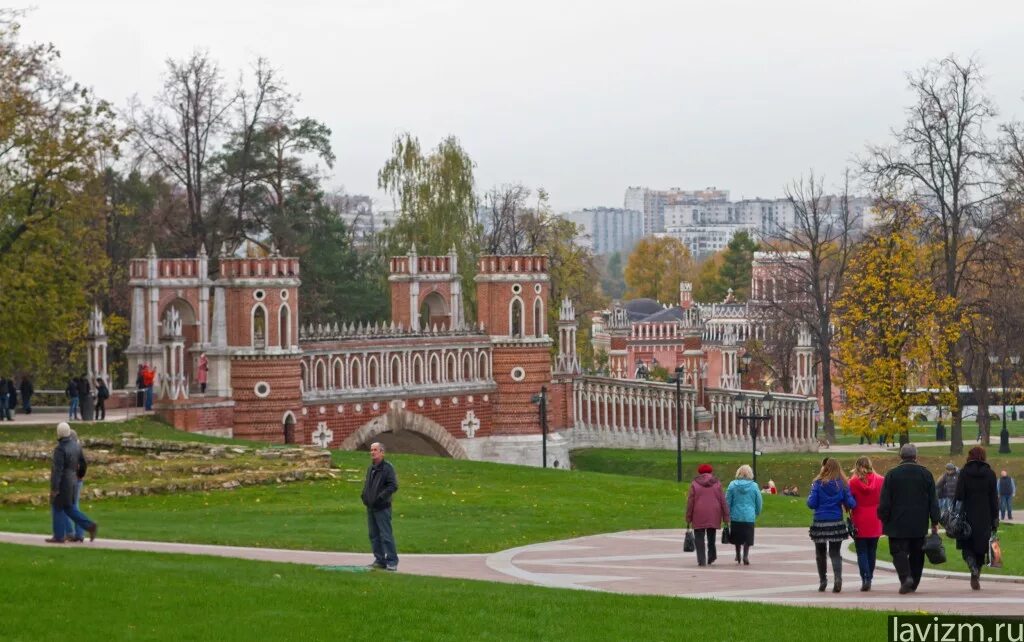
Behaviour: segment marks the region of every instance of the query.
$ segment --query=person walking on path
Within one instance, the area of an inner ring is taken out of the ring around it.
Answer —
[[[109,396],[109,389],[102,377],[95,380],[96,386],[96,404],[94,416],[96,420],[105,420],[105,403]]]
[[[79,388],[76,378],[70,379],[66,388],[65,393],[69,400],[68,420],[74,420],[78,418],[79,408]]]
[[[371,567],[396,572],[399,561],[392,529],[392,497],[398,490],[397,476],[392,465],[385,460],[385,447],[379,443],[373,443],[370,448],[371,464],[367,471],[361,498],[367,509],[369,536],[374,557]]]
[[[944,513],[951,503],[956,490],[959,472],[954,463],[950,462],[946,464],[945,471],[936,484],[937,494],[940,511]]]
[[[75,490],[81,476],[85,475],[85,466],[80,445],[72,436],[71,428],[65,421],[57,425],[58,444],[53,452],[50,483],[50,498],[52,510],[53,537],[45,540],[50,543],[65,543],[67,536],[67,523],[69,519],[90,534],[90,541],[94,540],[98,528],[96,524],[74,506]]]
[[[999,507],[1000,519],[1004,521],[1013,519],[1012,508],[1012,503],[1016,493],[1015,479],[1008,476],[1007,470],[1002,470],[998,483]]]
[[[8,385],[14,385],[13,382],[9,384],[6,378],[0,376],[0,420],[12,420],[9,415],[8,402]]]
[[[753,473],[750,465],[742,465],[737,470],[735,478],[728,486],[726,492],[726,502],[730,519],[730,541],[735,547],[737,564],[749,565],[749,548],[754,545],[754,533],[756,520],[763,508],[763,500],[758,485],[753,479]]]
[[[136,385],[136,407],[140,408],[144,406],[145,388],[144,376],[145,364],[140,364],[138,367],[135,385]]]
[[[713,564],[717,558],[716,543],[716,530],[730,519],[729,510],[720,481],[713,475],[713,467],[705,462],[698,467],[698,476],[693,480],[688,494],[686,512],[686,521],[694,530],[698,567]]]
[[[876,562],[877,545],[882,532],[882,525],[877,515],[877,511],[884,479],[874,471],[870,457],[862,456],[857,459],[850,481],[850,492],[857,504],[850,513],[856,530],[855,543],[859,569],[862,582],[861,591],[870,591]]]
[[[841,544],[849,534],[843,518],[843,508],[851,509],[856,507],[856,501],[851,494],[846,478],[837,460],[833,458],[826,458],[822,463],[821,469],[812,483],[806,502],[808,507],[814,511],[813,521],[809,531],[809,536],[815,544],[816,561],[819,578],[819,591],[824,592],[827,587],[827,569],[830,558],[833,571],[833,593],[840,593],[842,588],[842,561],[840,553]]]
[[[883,531],[889,538],[889,550],[900,581],[899,594],[906,594],[916,590],[919,585],[924,565],[923,546],[930,519],[933,534],[937,532],[941,516],[938,506],[934,477],[927,468],[917,463],[917,448],[912,444],[907,444],[900,448],[901,463],[888,471],[884,479],[877,514],[883,525]]]
[[[80,451],[80,455],[79,466],[77,472],[77,482],[75,488],[73,506],[77,511],[80,507],[79,504],[81,491],[87,469],[87,463],[81,443],[76,431],[72,429],[70,434],[72,439],[78,444]],[[65,536],[66,541],[77,542],[83,542],[85,532],[83,528],[68,517],[67,516]]]
[[[986,461],[986,453],[984,447],[976,446],[969,451],[966,462],[961,472],[954,499],[962,503],[962,507],[971,531],[969,536],[956,542],[970,571],[970,585],[973,590],[980,590],[980,580],[981,566],[985,561],[988,554],[990,539],[998,526],[998,501],[996,476]]]
[[[144,409],[151,412],[153,403],[153,390],[156,374],[155,368],[148,365],[148,364],[143,366],[142,375],[143,387],[145,391],[144,400]]]
[[[22,378],[20,387],[22,406],[26,415],[30,415],[32,411],[31,402],[31,398],[34,393],[34,388],[30,377],[27,375]]]
[[[197,381],[199,384],[201,393],[205,394],[207,386],[209,366],[208,358],[205,352],[201,352],[199,357],[197,371]]]

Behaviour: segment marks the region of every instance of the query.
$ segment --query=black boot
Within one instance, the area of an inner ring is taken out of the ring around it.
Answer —
[[[862,578],[862,585],[860,590],[866,592],[871,590],[871,579],[867,578]]]
[[[832,556],[831,559],[834,579],[833,586],[833,593],[840,593],[842,589],[842,559],[838,556]]]
[[[980,569],[977,560],[974,556],[967,556],[966,561],[968,567],[970,571],[970,585],[973,590],[980,590]]]
[[[819,579],[819,592],[824,592],[827,587],[827,559],[823,556],[817,556],[816,560]]]

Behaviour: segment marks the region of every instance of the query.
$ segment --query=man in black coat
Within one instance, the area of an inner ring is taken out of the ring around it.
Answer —
[[[905,594],[915,591],[920,581],[924,565],[923,547],[930,519],[933,533],[936,533],[941,516],[938,505],[934,478],[927,468],[917,463],[917,448],[912,444],[906,444],[900,449],[901,463],[885,474],[877,514],[883,525],[883,531],[888,536],[890,553],[901,583],[899,594]]]
[[[94,540],[98,526],[75,506],[75,491],[80,479],[86,473],[80,445],[72,436],[71,428],[65,421],[57,425],[58,442],[52,457],[50,500],[52,509],[53,537],[46,539],[50,543],[65,543],[67,535],[68,518],[90,534],[90,541]]]
[[[397,571],[398,559],[391,521],[391,497],[398,489],[397,477],[393,466],[384,459],[384,446],[379,443],[373,443],[370,448],[372,462],[367,472],[361,497],[367,511],[370,541],[375,559],[371,567],[393,571]]]
[[[22,400],[23,411],[27,414],[31,414],[32,409],[31,406],[31,398],[34,393],[34,388],[32,383],[30,377],[26,375],[22,378],[20,389]]]
[[[0,420],[11,420],[8,408],[8,382],[5,377],[0,377]]]

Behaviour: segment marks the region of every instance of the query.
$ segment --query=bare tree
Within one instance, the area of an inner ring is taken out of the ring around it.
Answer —
[[[520,183],[495,186],[484,195],[484,211],[482,251],[487,254],[519,254],[530,251],[525,247],[528,243],[526,231],[527,223],[526,219],[531,213],[528,203],[532,191]]]
[[[187,206],[187,221],[181,222],[172,218],[165,222],[180,235],[188,237],[197,250],[202,242],[212,247],[219,239],[218,231],[208,215],[210,209],[208,187],[212,172],[211,161],[224,128],[227,116],[238,99],[237,95],[226,88],[218,65],[206,52],[198,51],[185,60],[168,59],[163,88],[150,106],[143,105],[136,96],[130,103],[127,118],[136,148],[145,159],[159,171],[172,178],[184,192]]]
[[[781,227],[769,231],[762,240],[762,245],[774,255],[773,260],[777,263],[782,281],[787,284],[785,292],[764,298],[779,316],[797,324],[802,323],[809,329],[819,368],[823,401],[823,426],[829,442],[835,442],[832,387],[833,379],[835,330],[832,324],[833,309],[842,289],[845,274],[861,221],[849,206],[848,175],[844,183],[843,192],[838,198],[826,194],[823,179],[811,172],[808,177],[795,180],[785,191],[794,212],[793,228]]]
[[[906,125],[893,132],[895,143],[890,146],[872,146],[863,165],[864,173],[873,183],[876,193],[890,199],[912,203],[919,208],[924,220],[923,240],[936,246],[933,270],[936,290],[958,301],[957,315],[964,315],[971,304],[965,297],[969,279],[985,272],[973,269],[984,257],[1000,218],[999,208],[993,206],[1000,189],[993,176],[995,160],[994,147],[986,134],[987,124],[997,113],[984,91],[981,69],[974,59],[963,62],[951,56],[929,65],[909,76],[909,85],[915,96],[915,103],[909,108]],[[958,368],[963,347],[963,342],[946,347],[945,353],[952,375],[944,384],[957,395],[962,376]],[[951,455],[963,451],[962,408],[953,411],[951,433]]]

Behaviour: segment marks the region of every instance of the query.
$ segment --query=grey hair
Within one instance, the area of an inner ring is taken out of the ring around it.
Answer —
[[[908,460],[912,460],[917,459],[918,453],[917,447],[911,443],[907,443],[901,447],[900,451],[900,455],[901,459]]]
[[[751,466],[744,464],[739,467],[736,472],[736,478],[740,479],[753,480],[753,472]]]
[[[386,452],[385,446],[382,443],[378,442],[374,442],[369,446],[372,450],[373,446],[377,446],[382,454]]]

